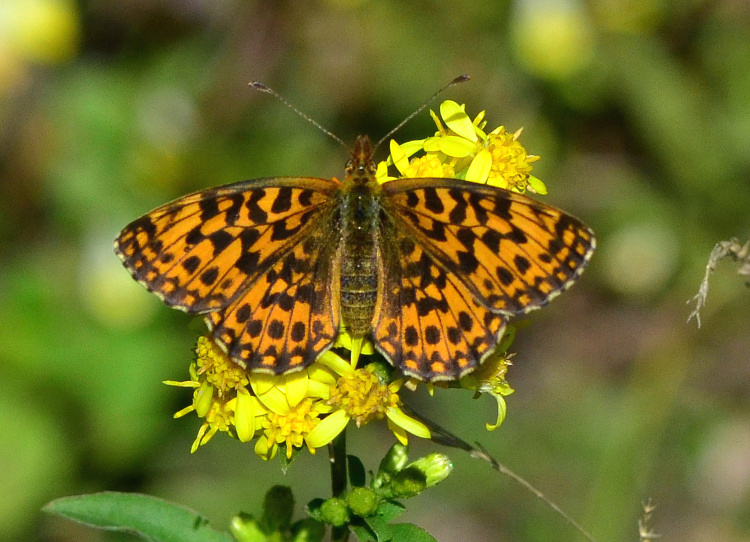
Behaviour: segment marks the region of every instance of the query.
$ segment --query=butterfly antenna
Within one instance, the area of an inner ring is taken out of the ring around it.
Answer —
[[[271,95],[281,102],[298,115],[310,123],[344,147],[345,149],[349,150],[349,146],[339,137],[329,130],[325,128],[319,123],[303,112],[287,100],[274,90],[262,83],[257,81],[253,81],[248,84],[252,88]]]
[[[464,74],[462,74],[444,86],[440,89],[417,109],[410,114],[377,142],[373,148],[373,150],[390,137],[414,117],[420,113],[434,100],[444,91],[451,87],[469,80],[471,76]]]

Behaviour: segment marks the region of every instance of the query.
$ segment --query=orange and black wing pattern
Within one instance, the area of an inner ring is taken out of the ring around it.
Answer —
[[[590,258],[595,246],[593,234],[583,223],[563,212],[519,194],[494,187],[452,179],[425,178],[392,181],[382,185],[384,217],[381,240],[384,281],[373,325],[375,342],[385,355],[409,374],[428,380],[451,380],[468,373],[489,355],[500,340],[507,318],[541,307],[575,281]]]
[[[217,340],[237,362],[249,368],[276,373],[302,368],[331,346],[337,335],[340,322],[335,276],[335,247],[328,249],[322,232],[335,209],[333,195],[339,186],[339,181],[309,178],[270,178],[243,182],[191,194],[156,209],[126,226],[115,241],[115,250],[135,279],[169,305],[193,314],[205,314]]]

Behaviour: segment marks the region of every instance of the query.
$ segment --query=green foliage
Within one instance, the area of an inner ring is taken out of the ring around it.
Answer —
[[[370,488],[365,486],[365,470],[360,458],[347,455],[349,491],[343,496],[325,499],[317,498],[309,502],[306,509],[310,517],[293,523],[294,499],[291,489],[284,486],[274,486],[265,493],[260,518],[242,511],[233,517],[230,524],[231,535],[214,530],[204,517],[184,507],[146,495],[111,492],[58,499],[45,506],[44,510],[96,528],[127,532],[154,542],[214,542],[234,540],[238,542],[319,542],[325,534],[324,524],[331,525],[333,533],[351,531],[364,541],[387,542],[430,541],[435,539],[415,525],[391,523],[406,510],[394,497],[406,498],[413,497],[444,479],[450,473],[449,462],[443,455],[431,454],[406,465],[408,448],[396,443],[381,461],[378,473],[372,477]]]
[[[64,498],[53,501],[44,507],[44,511],[63,516],[96,528],[133,533],[146,540],[157,542],[230,542],[231,538],[228,534],[219,532],[210,527],[206,518],[187,508],[147,495],[109,492]]]

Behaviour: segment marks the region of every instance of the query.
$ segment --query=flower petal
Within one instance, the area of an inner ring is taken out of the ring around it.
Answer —
[[[497,429],[502,423],[506,417],[507,407],[506,403],[503,396],[498,394],[491,394],[494,396],[498,404],[498,414],[497,419],[495,424],[491,424],[487,423],[485,428],[489,431],[493,431]]]
[[[292,408],[298,405],[307,394],[309,379],[307,371],[303,370],[286,375],[285,389],[287,401]]]
[[[465,180],[482,184],[486,183],[492,166],[492,156],[489,150],[483,148],[475,157],[472,161],[467,171]]]
[[[542,195],[546,195],[548,193],[547,188],[543,181],[533,175],[529,175],[527,181],[530,188],[534,193]]]
[[[235,409],[234,424],[236,430],[237,436],[241,442],[248,442],[253,439],[255,432],[255,428],[256,400],[246,389],[238,390]]]
[[[350,364],[340,356],[329,350],[322,355],[317,361],[319,363],[332,370],[336,373],[341,375],[354,373],[354,370]]]
[[[326,445],[332,441],[337,435],[341,433],[349,422],[350,418],[344,410],[337,410],[324,419],[305,436],[305,441],[309,447],[318,448]]]
[[[213,399],[213,394],[214,388],[205,380],[201,385],[199,389],[194,392],[194,403],[196,411],[199,417],[205,417],[210,410]]]
[[[309,397],[321,399],[328,400],[330,396],[330,390],[333,384],[335,386],[335,381],[331,384],[327,384],[311,378],[308,384],[308,389],[307,394]]]
[[[387,421],[387,425],[389,429],[394,435],[401,445],[406,446],[408,445],[408,433],[401,427],[397,425],[389,419]]]
[[[274,443],[270,444],[270,446],[266,436],[261,436],[256,442],[254,449],[254,451],[261,459],[266,460],[270,460],[275,456],[278,449],[278,445]]]
[[[403,175],[405,172],[409,164],[409,160],[406,154],[401,147],[395,140],[391,139],[389,144],[390,146],[390,154],[392,158],[394,164],[398,171]]]
[[[393,423],[418,437],[427,439],[431,438],[431,433],[427,426],[415,419],[407,415],[399,408],[393,407],[386,408],[386,415]]]
[[[401,149],[407,157],[410,157],[416,153],[422,150],[424,145],[425,140],[424,139],[420,140],[413,140],[400,144]]]
[[[454,101],[450,100],[446,100],[440,104],[440,113],[446,124],[449,128],[462,137],[472,142],[476,142],[477,138],[473,124],[470,118],[466,113],[463,107]]]
[[[255,394],[259,396],[265,393],[279,384],[279,376],[261,373],[251,373],[249,381]]]
[[[266,407],[273,412],[277,414],[284,415],[288,414],[289,410],[289,404],[286,396],[278,387],[274,387],[263,394],[257,396],[259,401]]]
[[[477,151],[477,145],[473,142],[461,137],[448,135],[439,139],[439,150],[447,155],[451,157],[462,158],[469,156]]]
[[[316,362],[311,365],[307,370],[311,382],[316,382],[328,385],[335,385],[338,376],[330,369],[324,365]]]

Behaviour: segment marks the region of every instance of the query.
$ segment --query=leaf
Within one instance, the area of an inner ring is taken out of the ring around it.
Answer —
[[[268,534],[279,531],[286,531],[291,524],[294,507],[294,500],[292,492],[289,487],[277,485],[268,490],[264,498],[263,507],[263,512],[260,522]]]
[[[413,524],[405,523],[403,524],[396,524],[390,525],[391,541],[394,542],[438,542],[435,538],[426,531]]]
[[[149,541],[160,542],[231,542],[233,538],[227,533],[218,531],[210,527],[206,518],[187,508],[152,496],[131,493],[104,492],[92,494],[60,498],[45,505],[43,511],[61,516],[100,529],[133,533]]]
[[[373,517],[365,520],[370,530],[369,532],[376,534],[374,539],[378,542],[438,542],[435,538],[423,529],[413,524],[391,524],[386,522],[383,518]],[[361,540],[371,540],[366,537]],[[359,532],[354,533],[359,537]]]
[[[350,524],[349,527],[350,531],[355,534],[355,535],[360,542],[377,542],[380,540],[375,532],[364,521],[363,520],[361,524],[355,523]]]
[[[406,510],[405,506],[396,501],[388,500],[382,502],[379,506],[376,515],[381,518],[385,521],[389,521],[397,517],[402,514]]]
[[[349,479],[351,486],[356,487],[356,486],[363,487],[366,481],[366,473],[365,468],[361,460],[357,456],[351,455],[347,455],[348,463]]]
[[[315,498],[310,501],[307,505],[307,511],[310,516],[314,519],[318,521],[323,521],[321,511],[321,507],[325,499],[319,498]]]

